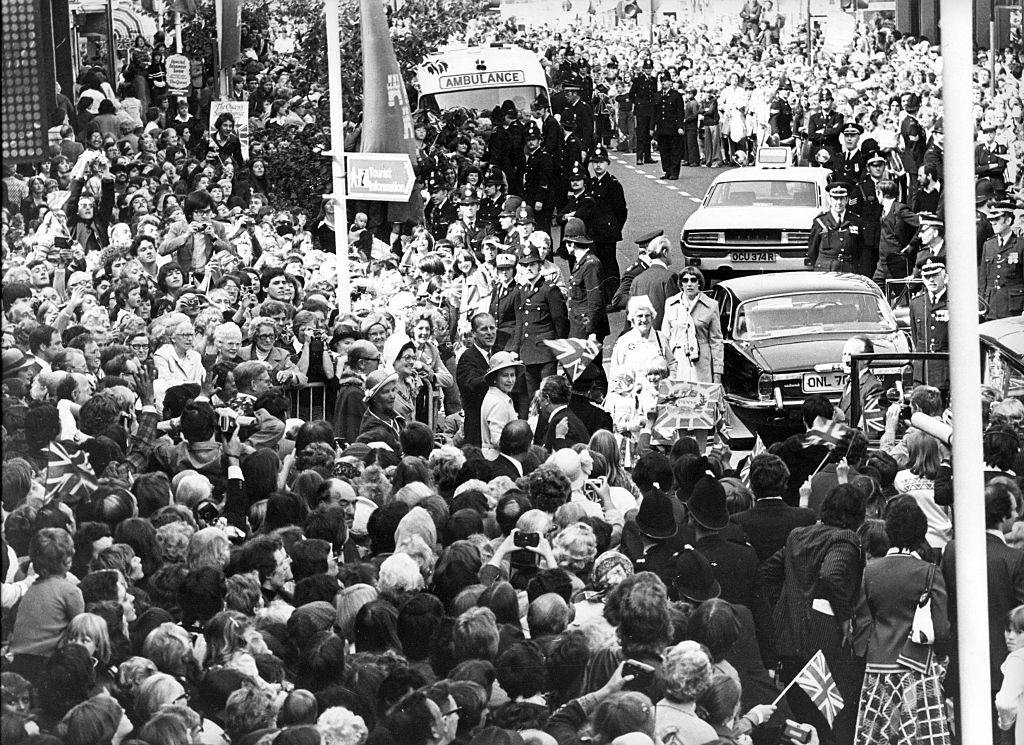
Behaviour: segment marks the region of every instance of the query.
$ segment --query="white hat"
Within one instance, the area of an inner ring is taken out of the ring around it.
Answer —
[[[638,311],[645,310],[649,311],[652,317],[656,316],[656,311],[648,295],[633,296],[629,298],[627,306],[627,319],[632,321]]]

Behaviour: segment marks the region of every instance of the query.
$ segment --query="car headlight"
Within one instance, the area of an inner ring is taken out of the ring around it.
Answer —
[[[774,395],[774,377],[769,373],[763,373],[759,376],[757,386],[758,398],[763,401],[768,401],[773,399]]]

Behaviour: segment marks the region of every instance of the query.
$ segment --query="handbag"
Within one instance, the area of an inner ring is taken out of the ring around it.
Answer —
[[[927,674],[932,664],[934,636],[934,629],[931,611],[931,592],[935,569],[935,564],[930,564],[927,584],[917,603],[911,629],[897,660],[898,665],[923,674]]]

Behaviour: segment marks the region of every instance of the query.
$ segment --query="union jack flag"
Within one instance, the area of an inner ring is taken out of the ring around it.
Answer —
[[[817,445],[824,445],[830,449],[832,449],[839,445],[851,433],[851,428],[839,422],[833,422],[823,429],[812,429],[808,431],[805,441],[806,446]]]
[[[591,341],[577,338],[546,340],[542,342],[555,353],[557,360],[562,367],[571,382],[576,380],[591,361],[595,359],[601,352],[601,346]]]
[[[805,692],[826,718],[831,727],[836,716],[844,707],[845,703],[833,678],[822,651],[818,650],[808,662],[794,680]]]
[[[70,450],[59,442],[51,442],[49,447],[44,485],[49,499],[60,497],[64,503],[72,506],[92,492],[97,486],[96,479],[85,452],[77,448]]]

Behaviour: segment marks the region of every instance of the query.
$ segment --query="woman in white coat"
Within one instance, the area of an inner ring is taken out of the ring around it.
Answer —
[[[480,413],[481,431],[481,449],[485,457],[490,460],[495,460],[499,453],[498,447],[501,433],[507,423],[519,417],[510,395],[519,374],[523,369],[523,364],[513,352],[500,351],[490,357],[489,366],[484,378],[489,387],[482,402]]]
[[[165,337],[168,341],[157,349],[153,356],[157,377],[154,383],[154,391],[158,404],[162,403],[163,396],[170,387],[187,383],[202,384],[206,372],[202,363],[202,356],[193,349],[195,341],[195,329],[191,321],[182,314],[180,320],[173,321],[166,326]]]

